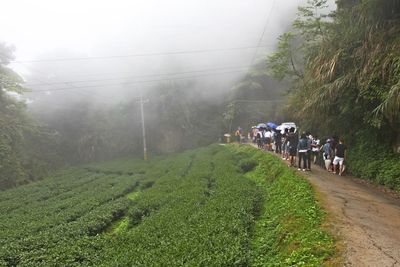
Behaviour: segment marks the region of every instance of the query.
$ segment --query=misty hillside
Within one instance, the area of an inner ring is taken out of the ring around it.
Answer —
[[[396,0],[245,0],[212,0],[84,1],[16,0],[0,2],[0,266],[398,266],[400,259],[396,248],[400,247],[399,220],[400,173],[400,2]]]
[[[224,2],[170,1],[166,3],[151,1],[145,3],[122,1],[115,5],[94,1],[55,4],[51,1],[25,2],[25,8],[21,11],[17,2],[7,4],[1,20],[13,27],[0,31],[2,79],[1,100],[5,107],[16,105],[13,109],[3,109],[5,133],[1,140],[5,147],[2,167],[1,188],[42,178],[50,170],[65,166],[143,153],[141,106],[142,100],[147,140],[147,150],[152,154],[169,153],[205,145],[222,140],[224,134],[239,126],[249,128],[255,124],[268,120],[285,120],[277,108],[285,102],[287,84],[273,79],[266,71],[265,55],[275,49],[278,35],[288,29],[299,5],[303,1],[294,0],[278,4],[256,0],[248,2],[236,1]],[[13,16],[14,12],[22,12],[28,24],[24,24]],[[24,32],[29,32],[32,38],[28,39]],[[288,15],[281,17],[277,12]]]

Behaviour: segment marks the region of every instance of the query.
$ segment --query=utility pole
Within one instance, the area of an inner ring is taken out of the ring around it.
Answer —
[[[146,161],[148,159],[147,150],[146,141],[145,126],[144,109],[143,104],[148,101],[143,100],[143,97],[141,92],[140,97],[140,104],[141,112],[142,130],[143,140],[143,144],[144,160]]]

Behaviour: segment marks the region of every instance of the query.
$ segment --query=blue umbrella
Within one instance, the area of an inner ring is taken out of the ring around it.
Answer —
[[[274,129],[278,128],[277,127],[277,125],[275,123],[271,122],[267,122],[266,125],[271,128]]]
[[[263,123],[261,123],[257,125],[256,128],[260,129],[261,128],[267,128],[267,125]]]

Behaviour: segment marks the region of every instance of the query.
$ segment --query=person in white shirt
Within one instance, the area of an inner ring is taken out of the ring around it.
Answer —
[[[272,150],[271,149],[272,133],[270,129],[267,129],[267,130],[264,135],[265,139],[266,150],[268,151]]]
[[[314,136],[316,137],[313,137],[311,147],[312,147],[313,163],[315,164],[318,157],[318,156],[320,149],[320,138],[319,140],[318,136]]]

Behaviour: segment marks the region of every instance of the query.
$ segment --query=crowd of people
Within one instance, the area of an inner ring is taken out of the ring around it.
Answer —
[[[343,175],[345,168],[346,149],[347,149],[343,139],[336,136],[331,137],[327,139],[322,143],[316,134],[314,136],[309,132],[304,132],[299,135],[295,127],[287,128],[280,130],[268,127],[264,128],[259,128],[253,127],[249,132],[248,139],[257,144],[258,148],[277,153],[281,155],[283,159],[288,161],[290,167],[296,167],[300,170],[305,171],[311,171],[311,163],[323,166],[326,170],[335,174]],[[243,137],[241,128],[238,128],[235,134],[238,142],[242,142]]]

